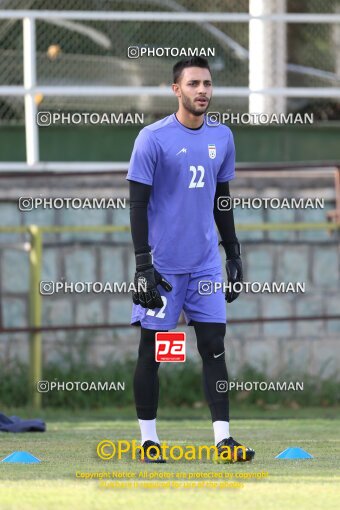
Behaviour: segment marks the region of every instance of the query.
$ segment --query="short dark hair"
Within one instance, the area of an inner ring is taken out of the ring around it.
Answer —
[[[209,70],[210,71],[208,60],[204,58],[199,56],[195,56],[190,58],[179,61],[173,66],[173,83],[177,83],[178,82],[183,70],[186,68],[191,67],[196,67],[205,68]]]

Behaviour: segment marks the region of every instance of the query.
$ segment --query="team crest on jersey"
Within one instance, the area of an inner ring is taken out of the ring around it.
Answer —
[[[216,157],[216,148],[215,144],[209,144],[208,147],[209,156],[211,159],[215,159]]]

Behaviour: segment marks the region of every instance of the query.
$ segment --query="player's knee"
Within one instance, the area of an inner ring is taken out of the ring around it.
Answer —
[[[138,357],[139,361],[147,365],[159,365],[155,360],[155,331],[141,328],[141,337],[138,352]]]
[[[144,363],[150,364],[151,363],[155,363],[155,359],[154,350],[152,350],[144,345],[140,345],[139,349],[138,350],[138,360]]]
[[[226,329],[225,324],[215,324],[210,327],[205,326],[202,328],[198,327],[196,330],[197,338],[197,344],[198,350],[203,360],[208,359],[215,359],[224,358],[223,354],[225,349],[224,344],[224,338]]]
[[[225,350],[223,337],[215,337],[209,341],[200,342],[199,347],[198,345],[198,350],[203,360],[212,359],[224,359],[224,352]]]

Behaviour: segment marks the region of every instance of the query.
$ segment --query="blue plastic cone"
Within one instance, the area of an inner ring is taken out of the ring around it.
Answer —
[[[279,459],[309,459],[314,458],[313,456],[301,448],[297,447],[289,447],[283,451],[274,458]]]
[[[2,460],[1,462],[12,463],[20,463],[24,464],[35,463],[39,463],[42,461],[37,458],[28,452],[20,451],[16,452],[14,452],[3,459]]]

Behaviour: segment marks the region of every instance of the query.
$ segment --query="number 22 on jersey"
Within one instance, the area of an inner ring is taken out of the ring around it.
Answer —
[[[192,177],[189,186],[189,188],[200,188],[204,187],[204,176],[205,170],[203,166],[199,165],[197,167],[193,165],[190,165],[190,172],[192,172]]]

